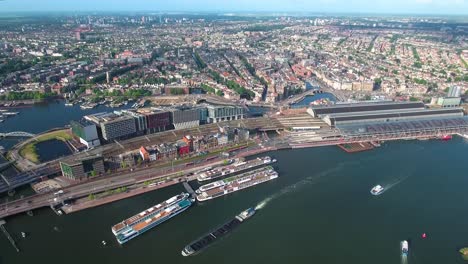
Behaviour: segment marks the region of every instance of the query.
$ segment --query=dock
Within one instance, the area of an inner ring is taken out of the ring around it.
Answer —
[[[17,252],[20,252],[19,248],[17,247],[16,243],[4,226],[7,223],[3,220],[0,220],[0,228],[10,242],[13,247],[14,247]]]
[[[341,144],[337,146],[341,148],[341,149],[348,153],[353,153],[365,151],[370,150],[371,150],[375,147],[370,143],[366,142],[362,142],[360,143],[355,143]]]
[[[183,182],[183,185],[187,192],[193,197],[197,196],[196,195],[195,191],[193,189],[187,181]]]

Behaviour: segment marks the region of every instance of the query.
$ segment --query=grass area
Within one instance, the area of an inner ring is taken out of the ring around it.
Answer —
[[[37,151],[36,145],[39,143],[44,142],[50,140],[59,140],[64,142],[68,140],[72,139],[72,137],[70,133],[68,133],[68,129],[63,129],[65,130],[61,130],[55,131],[38,136],[35,140],[25,145],[19,150],[19,154],[24,158],[29,160],[34,163],[39,163],[40,161],[40,157]]]

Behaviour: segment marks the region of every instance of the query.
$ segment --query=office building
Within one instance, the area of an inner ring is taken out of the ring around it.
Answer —
[[[63,176],[73,180],[82,180],[88,177],[97,176],[105,173],[104,162],[103,156],[99,156],[90,157],[80,160],[70,159],[72,160],[62,161],[60,162],[60,166]]]
[[[244,110],[242,107],[232,106],[219,106],[209,105],[208,107],[207,105],[208,115],[208,123],[218,123],[218,122],[234,120],[243,119],[244,115]]]
[[[71,129],[73,134],[78,137],[81,143],[85,145],[89,148],[95,147],[100,145],[100,141],[99,139],[96,125],[88,120],[83,119],[79,121],[71,121]]]

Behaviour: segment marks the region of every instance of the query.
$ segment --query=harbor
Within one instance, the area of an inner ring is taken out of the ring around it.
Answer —
[[[0,237],[1,256],[4,263],[14,263],[20,258],[23,264],[38,258],[50,256],[48,249],[52,246],[62,248],[49,263],[58,264],[78,247],[89,253],[66,261],[74,264],[112,261],[117,264],[129,263],[132,255],[141,255],[143,260],[162,259],[178,264],[186,263],[188,258],[181,256],[181,250],[190,243],[224,223],[240,212],[258,202],[268,201],[262,211],[233,232],[227,238],[190,258],[190,262],[197,264],[206,263],[216,258],[223,258],[227,264],[233,264],[250,259],[233,252],[231,248],[237,248],[257,261],[268,261],[275,264],[283,263],[285,259],[282,254],[270,251],[279,246],[298,263],[306,263],[309,258],[301,253],[314,249],[313,253],[321,263],[343,263],[358,261],[365,264],[374,264],[376,258],[382,259],[378,263],[391,264],[399,261],[399,242],[404,238],[413,237],[415,245],[411,247],[413,253],[421,257],[412,263],[462,263],[458,247],[468,244],[463,231],[465,212],[459,208],[467,205],[463,199],[467,182],[464,166],[448,163],[468,150],[468,145],[460,138],[455,138],[451,141],[410,141],[387,143],[375,151],[360,153],[359,160],[335,147],[330,147],[269,152],[268,155],[278,160],[274,165],[280,175],[276,180],[224,196],[196,206],[125,244],[121,248],[111,230],[111,226],[186,190],[180,183],[101,206],[58,217],[50,208],[38,209],[33,217],[23,214],[13,217],[5,226],[13,237],[19,237],[22,231],[27,231],[28,238],[17,240],[21,253],[17,253],[4,236]],[[369,194],[370,187],[391,180],[405,173],[409,174],[409,178],[377,198]],[[357,258],[353,253],[363,248],[373,248],[378,243],[378,249]],[[343,254],[334,254],[336,248],[323,244],[324,238],[343,249]],[[389,166],[389,159],[400,166],[382,170],[376,168]],[[419,239],[421,232],[427,232],[429,237],[425,242]],[[63,247],[63,241],[75,237],[69,243],[70,247]],[[446,175],[441,189],[440,175]],[[49,240],[47,246],[42,242],[45,235]],[[413,199],[400,199],[411,193]],[[278,240],[289,242],[287,246],[281,245]],[[415,188],[420,188],[420,193],[411,192]],[[105,249],[101,243],[102,239],[107,242]],[[434,153],[448,153],[443,157]],[[343,196],[351,191],[354,196]],[[287,229],[278,228],[278,222]],[[442,173],[450,168],[451,173]],[[415,159],[417,153],[423,156]],[[439,250],[431,250],[435,245]],[[453,207],[446,204],[458,204]],[[81,230],[87,230],[85,235]]]

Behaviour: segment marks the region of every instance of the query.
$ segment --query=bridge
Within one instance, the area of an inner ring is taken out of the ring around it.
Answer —
[[[21,131],[16,131],[14,132],[0,133],[0,138],[22,137],[24,138],[31,137],[35,137],[35,134],[30,133]]]

